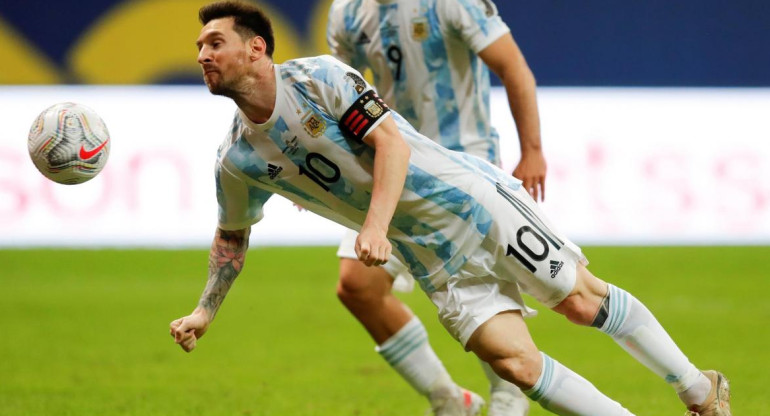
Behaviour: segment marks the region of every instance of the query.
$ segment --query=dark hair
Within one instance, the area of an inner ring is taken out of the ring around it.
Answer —
[[[274,47],[274,39],[272,27],[270,20],[262,10],[254,5],[237,1],[221,1],[209,4],[200,8],[199,13],[199,19],[202,24],[205,25],[212,20],[231,17],[234,19],[234,29],[244,40],[256,36],[262,37],[266,43],[266,54],[272,58]]]

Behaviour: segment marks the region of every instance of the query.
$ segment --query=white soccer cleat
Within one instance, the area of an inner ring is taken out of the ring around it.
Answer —
[[[457,386],[450,389],[444,389],[432,392],[430,396],[430,400],[432,408],[432,412],[434,416],[475,416],[479,414],[485,403],[484,399],[477,394]]]
[[[528,416],[530,405],[529,399],[518,389],[513,391],[508,391],[502,390],[492,392],[488,410],[488,416]]]

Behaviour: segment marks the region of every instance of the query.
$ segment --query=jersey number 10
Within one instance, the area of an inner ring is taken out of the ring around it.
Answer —
[[[324,156],[318,153],[311,152],[306,155],[305,164],[299,164],[299,174],[307,176],[326,191],[330,191],[328,184],[332,184],[338,181],[341,176],[340,170],[338,166]],[[318,163],[325,165],[322,169],[318,169]],[[313,161],[319,161],[315,163],[315,165]]]

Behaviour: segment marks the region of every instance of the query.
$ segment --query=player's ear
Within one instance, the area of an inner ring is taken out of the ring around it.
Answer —
[[[259,59],[266,54],[266,50],[267,46],[265,40],[260,36],[255,36],[249,41],[250,57],[251,61],[255,61]]]

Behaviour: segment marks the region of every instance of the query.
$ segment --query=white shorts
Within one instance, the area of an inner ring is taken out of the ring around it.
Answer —
[[[519,291],[527,293],[549,308],[556,306],[571,292],[575,285],[577,264],[587,265],[588,262],[578,247],[554,230],[535,202],[521,186],[517,191],[506,187],[498,187],[498,196],[490,206],[494,216],[494,221],[486,238],[456,275],[450,277],[446,283],[429,296],[438,309],[439,319],[452,336],[465,347],[469,338],[478,327],[495,315],[508,310],[521,310],[524,316],[532,316],[534,311],[526,307]]]
[[[396,257],[391,255],[387,263],[381,266],[393,279],[393,290],[401,292],[411,292],[414,288],[415,283],[414,279],[406,267]],[[342,239],[336,255],[340,258],[358,259],[355,250],[355,244],[358,234],[356,231],[348,229]]]

